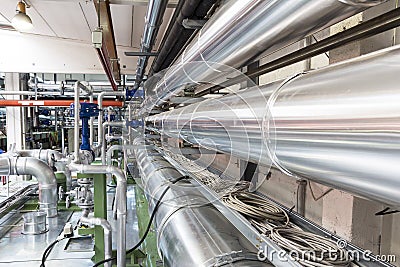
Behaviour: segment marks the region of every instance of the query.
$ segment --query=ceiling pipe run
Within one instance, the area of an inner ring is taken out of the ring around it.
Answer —
[[[140,53],[150,53],[155,43],[159,28],[161,26],[168,1],[169,0],[150,0],[149,2],[145,19],[145,25],[143,35],[141,41]],[[138,60],[135,80],[134,89],[138,89],[143,79],[148,62],[149,56],[140,56]]]
[[[290,1],[268,0],[243,0],[239,1],[230,1],[225,4],[214,14],[171,67],[165,72],[156,77],[159,81],[146,82],[146,98],[139,114],[144,114],[150,112],[154,106],[161,105],[172,96],[181,92],[188,86],[197,86],[201,83],[211,83],[217,79],[226,76],[226,66],[237,68],[249,64],[264,55],[280,49],[285,46],[300,40],[307,36],[366,9],[370,6],[385,2],[385,0],[377,1],[373,0],[357,1],[323,0],[304,0]]]
[[[216,99],[211,99],[179,109],[159,114],[148,118],[159,131],[168,136],[182,139],[209,149],[231,154],[235,157],[267,166],[272,164],[286,174],[298,178],[303,177],[322,184],[395,207],[400,207],[400,182],[397,169],[399,158],[400,93],[398,89],[400,52],[400,45],[307,73],[301,73],[283,81],[278,81],[264,86],[251,88]]]
[[[150,72],[150,74],[156,73],[168,67],[178,55],[195,31],[194,29],[186,29],[182,24],[185,19],[203,19],[207,16],[209,11],[218,0],[180,0],[175,10],[169,26],[160,45],[159,53],[153,62]]]

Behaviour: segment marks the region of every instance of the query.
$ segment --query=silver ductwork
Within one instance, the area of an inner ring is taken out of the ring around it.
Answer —
[[[47,217],[53,217],[57,216],[57,204],[58,200],[57,189],[57,185],[56,178],[51,168],[45,163],[41,160],[35,158],[25,157],[0,157],[0,175],[30,175],[34,176],[37,180],[39,184],[39,209],[46,212]]]
[[[400,117],[400,93],[398,89],[400,64],[400,45],[312,72],[294,76],[288,79],[263,86],[259,88],[251,88],[220,98],[207,100],[203,102],[153,116],[149,119],[159,131],[169,136],[182,139],[207,148],[231,154],[236,157],[268,166],[272,164],[287,174],[296,177],[301,177],[392,206],[400,207],[400,181],[397,174],[397,165],[400,153],[400,137],[399,133]]]
[[[257,261],[256,249],[221,213],[217,211],[199,191],[188,181],[183,180],[175,184],[171,182],[183,176],[155,150],[150,146],[145,146],[142,138],[138,138],[134,141],[138,167],[140,171],[144,189],[149,203],[150,213],[154,210],[156,203],[166,188],[171,187],[164,196],[156,214],[154,224],[157,229],[157,237],[159,253],[161,258],[166,266],[179,266],[183,264],[187,266],[222,266],[226,264],[230,266],[270,266],[269,264]],[[230,262],[222,262],[229,258],[233,260]]]
[[[350,1],[332,0],[301,0],[291,1],[269,0],[243,0],[239,1],[229,1],[220,8],[203,27],[170,69],[148,80],[145,85],[147,97],[142,106],[141,114],[148,112],[155,106],[163,103],[172,96],[177,94],[187,87],[191,87],[206,83],[211,84],[221,82],[218,78],[225,78],[234,70],[230,67],[237,68],[243,66],[266,54],[270,53],[302,39],[309,35],[362,11],[370,6],[385,2],[385,0],[354,0]]]
[[[163,20],[163,16],[167,6],[169,0],[149,0],[148,6],[145,18],[145,25],[143,35],[142,35],[140,51],[142,53],[150,53],[155,43],[159,28],[161,25]],[[148,61],[148,56],[144,55],[139,57],[137,65],[136,75],[135,80],[134,89],[138,89],[142,81]]]

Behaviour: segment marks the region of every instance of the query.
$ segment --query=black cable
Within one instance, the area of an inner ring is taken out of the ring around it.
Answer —
[[[45,267],[45,262],[50,253],[52,249],[58,242],[62,240],[63,239],[57,239],[51,243],[45,250],[43,253],[40,267]]]
[[[167,192],[170,188],[170,184],[168,187],[166,187],[158,200],[153,211],[151,215],[145,232],[143,236],[139,242],[132,248],[126,251],[126,255],[132,252],[138,248],[145,240],[149,232],[157,211],[160,205],[163,198]],[[107,262],[118,259],[116,257],[112,257],[112,258],[105,259],[97,263],[92,267],[97,267]],[[183,176],[171,181],[170,180],[171,184],[175,184],[180,181],[189,178],[188,176]]]

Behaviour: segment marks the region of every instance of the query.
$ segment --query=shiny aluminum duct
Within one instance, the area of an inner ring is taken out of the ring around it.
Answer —
[[[217,77],[226,76],[225,71],[221,70],[221,66],[226,66],[237,68],[245,65],[255,60],[261,56],[277,50],[287,45],[300,40],[307,36],[355,14],[370,6],[385,2],[385,0],[323,0],[301,0],[291,1],[269,0],[242,0],[240,1],[229,1],[220,8],[203,27],[170,69],[165,72],[157,74],[145,84],[146,92],[146,98],[142,107],[141,113],[150,112],[153,107],[161,104],[173,95],[179,94],[187,85],[197,86],[201,83],[211,83]]]
[[[268,264],[256,261],[257,257],[255,248],[224,216],[208,203],[207,199],[188,181],[181,181],[172,186],[171,181],[183,176],[155,150],[150,146],[145,146],[143,139],[138,138],[134,141],[138,167],[141,173],[142,180],[151,211],[155,208],[156,203],[166,187],[170,187],[157,211],[154,224],[157,228],[159,253],[166,266],[213,266],[249,266],[272,266]],[[223,263],[227,258],[232,258],[232,262]]]
[[[259,88],[251,88],[216,99],[211,99],[179,109],[152,116],[148,120],[163,133],[169,136],[183,139],[207,148],[231,154],[236,157],[269,166],[272,163],[285,173],[295,177],[304,177],[310,180],[393,206],[400,207],[400,182],[397,169],[400,152],[400,101],[399,78],[400,45],[305,74],[299,74],[288,79],[263,86]]]

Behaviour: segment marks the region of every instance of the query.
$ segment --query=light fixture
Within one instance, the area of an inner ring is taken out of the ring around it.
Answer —
[[[13,18],[11,22],[13,27],[19,31],[25,31],[31,29],[33,26],[31,18],[26,14],[26,10],[27,6],[29,8],[24,2],[20,1],[19,1],[16,8],[16,14]]]

